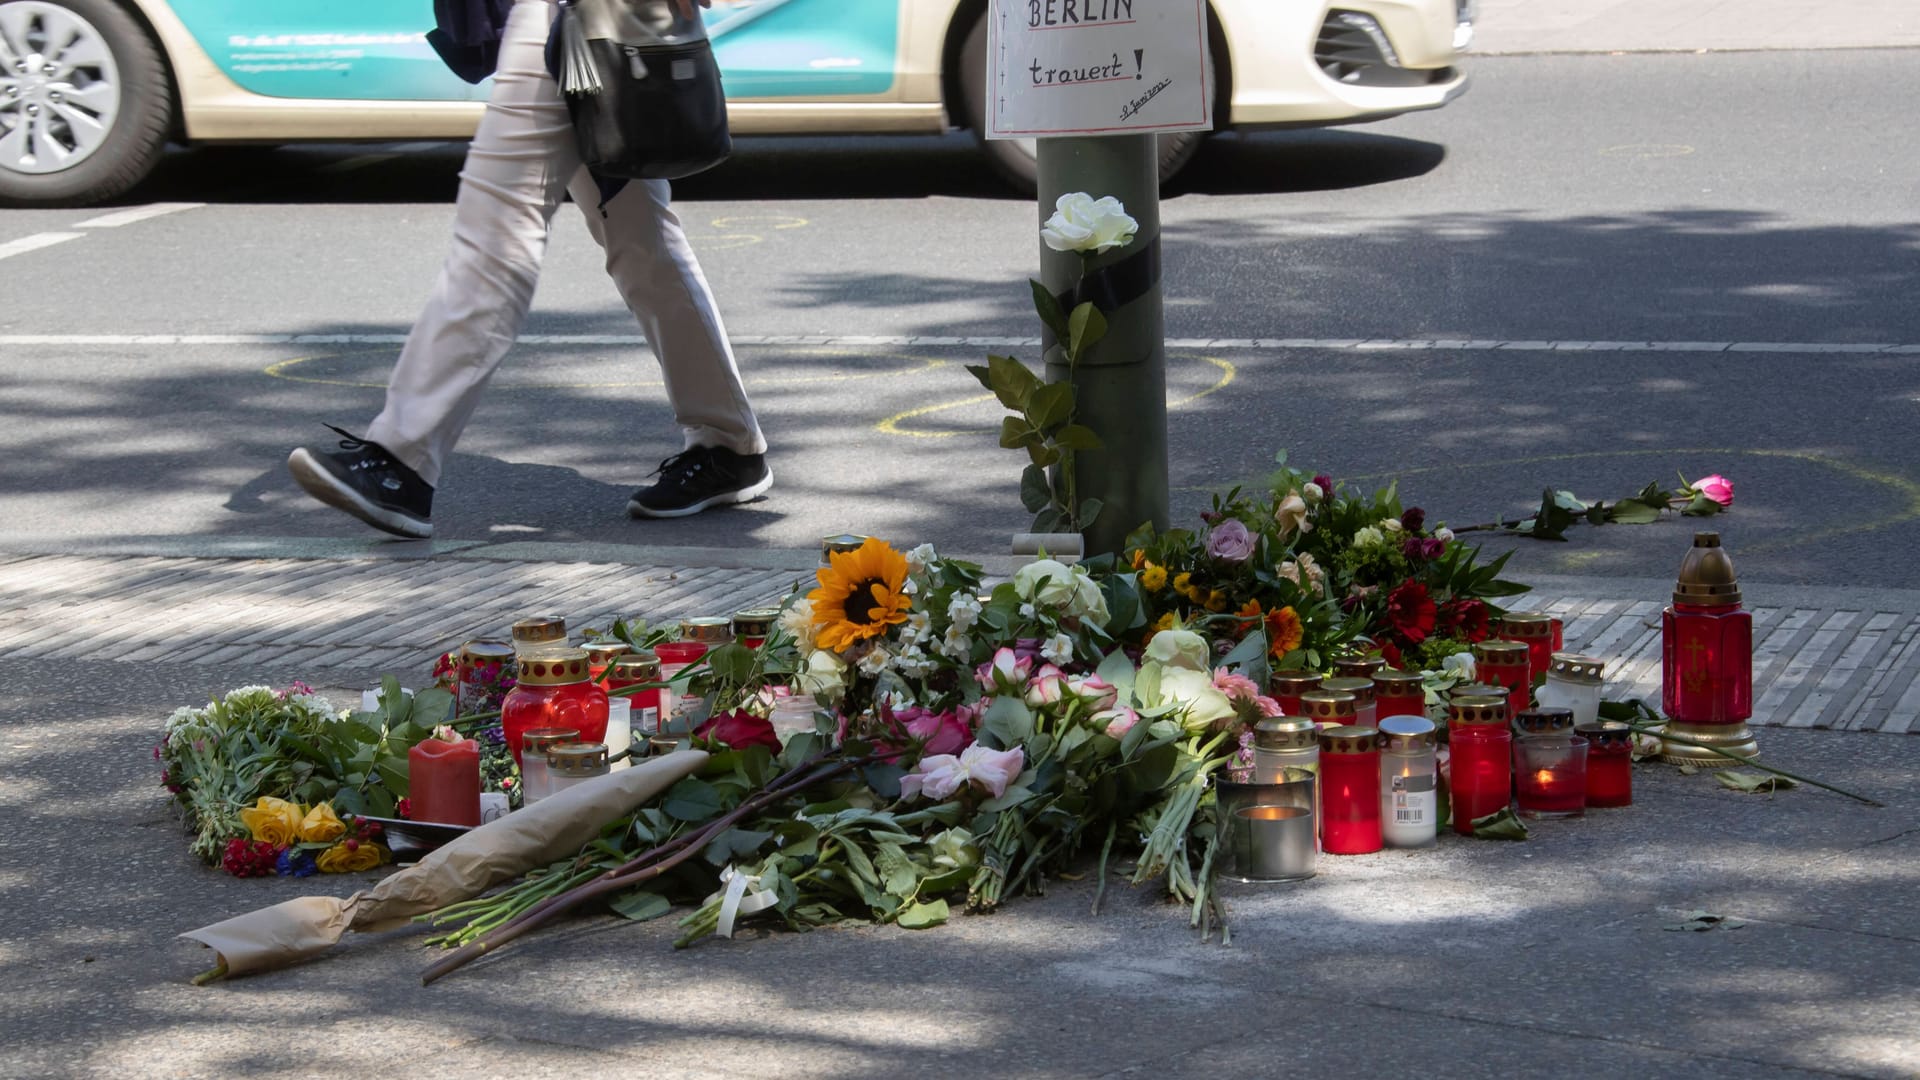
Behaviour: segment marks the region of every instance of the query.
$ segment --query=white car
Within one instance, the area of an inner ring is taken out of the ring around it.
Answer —
[[[78,205],[121,196],[148,175],[168,141],[190,144],[457,139],[471,136],[488,89],[453,77],[424,39],[433,21],[431,0],[0,0],[0,205]],[[730,122],[736,134],[942,133],[958,126],[979,131],[986,78],[986,0],[716,0],[706,17],[728,89]],[[1456,60],[1471,38],[1470,0],[1211,0],[1210,41],[1218,130],[1356,123],[1444,105],[1466,87]],[[982,148],[1012,183],[1030,190],[1035,180],[1031,142],[982,140]],[[1161,136],[1162,179],[1190,160],[1204,133]]]

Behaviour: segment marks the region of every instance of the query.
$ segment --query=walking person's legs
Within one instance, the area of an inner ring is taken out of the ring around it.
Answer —
[[[431,536],[431,499],[445,460],[478,404],[483,389],[521,329],[533,297],[552,217],[580,164],[565,104],[545,66],[544,51],[554,8],[548,0],[518,0],[509,17],[492,94],[462,169],[451,251],[391,376],[384,408],[362,439],[346,434],[337,449],[302,448],[293,452],[288,465],[299,484],[315,497],[388,532],[415,537]]]
[[[628,511],[636,517],[674,517],[690,515],[713,506],[749,501],[769,489],[772,477],[764,461],[766,443],[744,389],[736,361],[710,289],[671,203],[669,184],[661,180],[630,181],[600,208],[599,188],[584,168],[575,176],[571,193],[586,215],[592,235],[605,251],[606,267],[646,335],[661,367],[668,397],[684,439],[684,450],[661,465],[659,482],[634,494]]]

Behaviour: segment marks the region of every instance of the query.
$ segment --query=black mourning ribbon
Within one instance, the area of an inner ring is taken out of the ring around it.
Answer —
[[[1160,241],[1157,235],[1145,245],[1124,258],[1088,274],[1075,288],[1055,296],[1064,312],[1070,314],[1080,303],[1091,302],[1104,314],[1110,315],[1125,305],[1139,299],[1157,285],[1161,276]]]

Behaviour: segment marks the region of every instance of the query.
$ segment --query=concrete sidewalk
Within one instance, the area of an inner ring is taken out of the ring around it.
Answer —
[[[1580,0],[1476,0],[1475,54],[1813,49],[1920,46],[1920,4],[1909,0]]]

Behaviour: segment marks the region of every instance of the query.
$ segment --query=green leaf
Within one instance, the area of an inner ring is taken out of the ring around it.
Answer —
[[[1011,696],[997,696],[981,721],[980,728],[998,740],[998,749],[1009,749],[1023,743],[1034,732],[1034,719],[1030,710],[1019,698]]]
[[[1796,787],[1798,783],[1788,778],[1774,774],[1754,772],[1743,770],[1723,770],[1715,773],[1717,781],[1724,786],[1734,790],[1749,793],[1767,792],[1771,793]]]
[[[1663,926],[1662,930],[1673,931],[1705,932],[1716,930],[1735,930],[1747,925],[1747,921],[1737,918],[1724,916],[1702,909],[1696,909],[1683,914],[1683,921]]]
[[[1037,280],[1029,279],[1036,312],[1056,340],[1068,340],[1070,333],[1068,319],[1057,298],[1047,287]]]
[[[1025,414],[1032,427],[1043,432],[1065,423],[1072,415],[1075,394],[1073,384],[1066,382],[1052,382],[1037,388],[1030,396]]]
[[[688,823],[703,821],[713,817],[721,812],[722,802],[718,792],[711,784],[693,777],[688,777],[678,782],[667,793],[660,808],[670,816]]]
[[[742,856],[753,855],[774,833],[737,828],[730,828],[717,835],[704,851],[703,856],[710,864],[720,868]]]
[[[1054,509],[1050,507],[1037,513],[1029,530],[1036,533],[1048,533],[1066,531],[1066,522],[1064,516]]]
[[[1089,526],[1099,514],[1104,507],[1104,502],[1096,498],[1089,498],[1082,501],[1079,508],[1078,520],[1082,530]]]
[[[1024,509],[1030,512],[1038,512],[1052,502],[1052,491],[1045,469],[1038,465],[1030,464],[1022,471],[1020,496]]]
[[[1635,499],[1621,501],[1607,509],[1607,519],[1614,523],[1625,524],[1652,524],[1659,520],[1660,515],[1657,509]]]
[[[1039,435],[1023,417],[1010,417],[1003,417],[999,439],[999,444],[1002,448],[1015,449],[1027,447],[1039,441]]]
[[[1064,449],[1076,451],[1103,449],[1104,444],[1093,430],[1081,424],[1070,424],[1054,435],[1054,443]]]
[[[1021,362],[1010,356],[988,356],[989,386],[1003,406],[1023,413],[1027,408],[1030,397],[1042,384],[1042,380]]]
[[[630,920],[642,922],[658,918],[670,912],[673,905],[665,897],[645,889],[633,889],[621,893],[612,900],[610,905],[615,912]]]
[[[1720,504],[1708,498],[1703,494],[1696,493],[1682,510],[1683,515],[1700,517],[1716,515],[1726,509]]]
[[[1072,359],[1076,362],[1085,355],[1086,351],[1107,335],[1107,323],[1105,318],[1093,303],[1087,302],[1077,306],[1069,318],[1070,337],[1069,352]]]
[[[1478,838],[1522,841],[1528,838],[1528,829],[1510,806],[1472,821],[1472,835]]]
[[[808,760],[820,748],[822,740],[820,735],[812,732],[800,732],[789,738],[780,755],[780,763],[787,769],[793,768]]]
[[[948,903],[943,899],[913,903],[902,909],[898,917],[899,925],[907,929],[926,929],[944,924],[948,919],[950,913]]]
[[[994,387],[990,370],[987,365],[971,365],[965,365],[965,369],[975,377],[983,387],[991,391]],[[620,624],[615,624],[617,629]]]
[[[840,846],[840,850],[844,853],[853,872],[869,886],[877,888],[880,880],[871,860],[859,844],[849,840]]]
[[[409,744],[416,742],[430,734],[434,726],[451,722],[454,717],[454,696],[442,688],[434,687],[419,691],[413,698],[409,719],[419,733]]]

